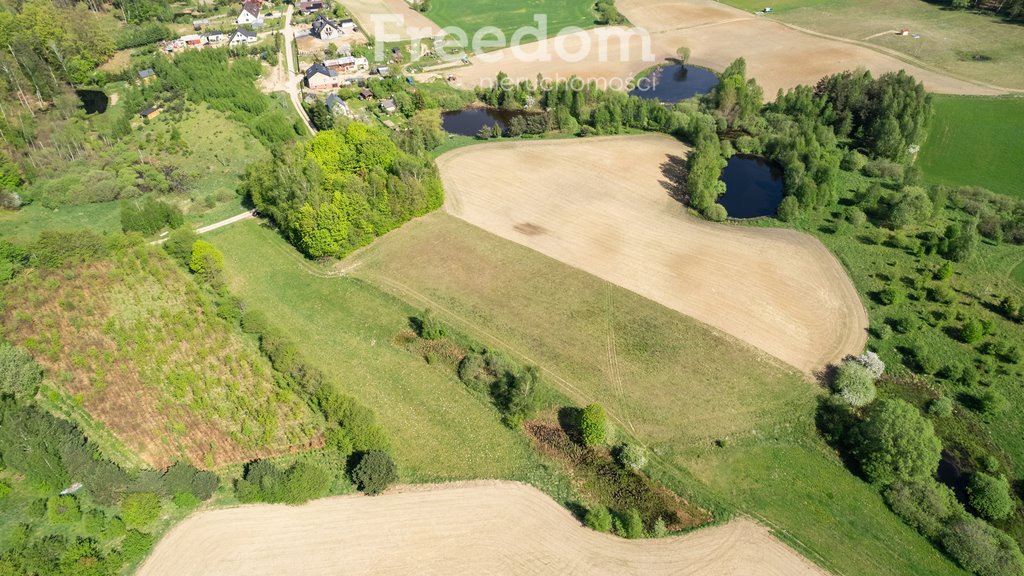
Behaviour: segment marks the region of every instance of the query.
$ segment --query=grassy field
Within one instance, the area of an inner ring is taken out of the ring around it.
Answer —
[[[594,3],[587,0],[516,0],[510,3],[497,0],[433,0],[431,9],[425,14],[441,27],[454,27],[464,30],[470,41],[478,31],[486,27],[495,27],[501,30],[509,42],[516,30],[525,26],[536,26],[533,15],[547,15],[547,36],[553,36],[566,27],[572,26],[587,28],[594,26],[596,15],[592,9]],[[485,36],[489,40],[495,39],[491,33]],[[533,36],[528,36],[525,41],[534,41]]]
[[[977,185],[1008,196],[1024,197],[1024,141],[1021,137],[1024,132],[1024,98],[978,98],[947,96],[934,96],[934,113],[927,138],[920,152],[918,163],[929,183],[953,185]]]
[[[839,574],[955,574],[960,572],[887,510],[876,492],[847,471],[815,434],[813,416],[819,389],[769,357],[648,300],[442,214],[434,214],[406,225],[340,265],[353,266],[351,274],[419,307],[429,306],[443,319],[476,338],[542,367],[544,379],[579,404],[597,400],[607,408],[620,433],[644,440],[656,456],[655,475],[683,494],[711,498],[765,521],[801,552]]]
[[[531,482],[561,500],[568,494],[560,473],[540,463],[525,436],[504,427],[495,408],[466,389],[444,366],[431,366],[395,342],[398,333],[409,328],[409,318],[418,311],[361,280],[348,277],[322,277],[323,270],[308,263],[275,233],[252,220],[211,232],[210,239],[225,253],[228,280],[233,292],[242,298],[248,307],[263,311],[301,346],[303,354],[343,390],[373,410],[390,435],[404,481],[436,481],[481,478],[517,479]]]
[[[152,467],[168,466],[183,455],[197,465],[213,466],[286,451],[291,446],[308,446],[320,427],[319,421],[297,395],[275,386],[270,365],[249,341],[214,314],[211,305],[176,263],[150,247],[139,247],[98,263],[21,275],[1,292],[7,306],[0,320],[5,337],[31,351],[52,378],[49,385],[72,398],[73,405],[81,406]]]
[[[727,4],[751,11],[760,10],[770,5],[774,14],[781,21],[818,32],[867,43],[902,54],[958,76],[1009,88],[1024,89],[1024,27],[989,15],[945,9],[941,6],[921,0],[864,0],[853,2],[838,0],[784,0],[766,3],[761,0],[726,0]],[[907,27],[921,38],[886,33]]]
[[[1022,284],[1024,284],[1024,261],[1021,261],[1011,272],[1011,277],[1016,280]]]

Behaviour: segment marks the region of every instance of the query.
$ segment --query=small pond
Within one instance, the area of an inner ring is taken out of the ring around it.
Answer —
[[[700,67],[677,64],[658,67],[647,76],[640,80],[630,94],[646,99],[657,99],[662,102],[673,103],[688,99],[696,95],[707,93],[717,85],[719,81],[718,77],[714,72]]]
[[[782,172],[778,167],[761,157],[744,155],[735,155],[729,158],[726,168],[722,172],[721,180],[726,183],[726,191],[717,201],[725,207],[731,218],[751,218],[767,216],[774,216],[783,197],[783,181]]]
[[[107,109],[109,100],[107,95],[103,91],[97,90],[76,90],[76,94],[80,100],[87,114],[104,113]]]
[[[514,117],[530,115],[523,111],[477,106],[442,113],[442,126],[445,131],[451,134],[470,136],[477,136],[483,126],[490,126],[499,125],[503,133],[506,132],[509,123]]]
[[[952,489],[958,500],[964,503],[968,502],[966,490],[969,476],[961,471],[955,458],[947,452],[943,451],[939,463],[935,477],[936,480]]]

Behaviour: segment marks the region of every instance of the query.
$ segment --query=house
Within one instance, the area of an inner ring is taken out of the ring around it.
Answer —
[[[349,32],[354,31],[356,27],[355,22],[351,19],[345,19],[338,22],[338,25],[343,32]]]
[[[218,31],[208,31],[206,34],[206,39],[208,43],[218,43],[222,42],[226,39],[226,35],[222,32]]]
[[[388,98],[390,99],[385,99],[380,102],[380,106],[385,113],[390,114],[396,113],[398,109],[394,98]]]
[[[138,76],[143,84],[148,84],[152,79],[156,77],[155,71],[151,69],[145,69],[138,72]]]
[[[350,115],[350,109],[345,101],[335,94],[330,94],[326,100],[326,108],[335,115]]]
[[[322,15],[319,15],[312,24],[311,29],[311,33],[322,40],[331,40],[337,38],[343,34],[341,27],[336,23],[326,18]]]
[[[261,2],[248,0],[244,2],[237,18],[235,22],[237,24],[262,24],[262,18],[260,13],[261,9]]]
[[[380,75],[381,77],[389,75],[390,71],[389,67],[385,66],[380,66],[371,71],[372,74]]]
[[[320,0],[304,0],[296,3],[296,7],[302,14],[309,14],[320,11],[324,8],[324,3]]]
[[[368,88],[363,88],[359,93],[359,99],[364,100],[373,99],[375,96],[373,92]]]
[[[336,59],[324,61],[324,65],[338,73],[347,73],[359,70],[365,70],[369,68],[369,63],[367,59],[363,57],[344,56]]]
[[[202,46],[204,42],[203,37],[197,34],[192,34],[190,35],[183,36],[179,39],[185,47],[198,47]]]
[[[150,106],[139,113],[140,117],[146,119],[150,119],[154,118],[160,114],[161,110],[158,106]]]
[[[229,47],[234,47],[240,44],[249,44],[258,42],[257,34],[253,31],[239,27],[231,36],[229,42]]]
[[[304,76],[304,82],[308,88],[316,90],[322,89],[335,88],[339,86],[339,80],[336,72],[326,66],[321,61],[308,68]]]

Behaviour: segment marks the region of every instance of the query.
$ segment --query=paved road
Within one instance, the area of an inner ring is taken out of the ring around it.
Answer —
[[[299,76],[294,67],[293,45],[294,41],[294,34],[291,28],[291,20],[294,8],[294,4],[289,4],[285,16],[285,21],[283,33],[284,37],[285,52],[283,65],[286,72],[287,91],[294,107],[302,119],[305,126],[312,135],[316,135],[317,131],[312,125],[302,105],[299,87]]]
[[[255,217],[253,209],[236,215],[218,222],[201,227],[195,230],[196,233],[201,234],[247,219]],[[158,245],[166,242],[167,238],[165,237],[152,241],[151,244]]]

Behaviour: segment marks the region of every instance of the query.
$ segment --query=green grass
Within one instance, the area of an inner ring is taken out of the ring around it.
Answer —
[[[547,36],[555,36],[564,28],[572,26],[587,28],[595,26],[596,15],[592,9],[594,3],[589,0],[514,0],[510,2],[498,0],[433,0],[431,9],[425,14],[441,27],[455,27],[464,30],[471,44],[475,33],[486,27],[496,27],[503,32],[507,41],[511,42],[512,36],[520,27],[535,26],[534,15],[547,15]],[[494,34],[487,34],[485,39],[494,40]],[[529,36],[523,41],[534,41],[533,36]]]
[[[524,436],[501,425],[498,411],[464,387],[444,366],[432,366],[395,343],[396,335],[409,328],[409,319],[417,310],[364,282],[350,277],[320,278],[321,269],[304,260],[274,232],[251,220],[211,232],[210,239],[226,254],[226,274],[233,292],[242,298],[249,308],[263,311],[300,346],[308,361],[319,368],[343,391],[373,409],[390,436],[404,481],[436,481],[481,478],[503,478],[529,481],[563,501],[568,492],[562,475],[543,466]]]
[[[813,417],[820,389],[774,359],[655,303],[445,215],[437,213],[406,224],[340,265],[356,267],[350,273],[419,307],[431,307],[438,316],[472,337],[540,366],[544,379],[580,405],[597,401],[606,407],[619,434],[646,442],[655,456],[652,474],[685,496],[760,518],[803,553],[833,571],[846,574],[957,574],[957,569],[885,508],[877,491],[849,473],[816,434]],[[727,448],[716,448],[719,439]]]
[[[818,32],[869,44],[901,54],[905,58],[923,62],[925,66],[949,72],[956,76],[1010,88],[1024,89],[1024,27],[1017,23],[1008,23],[999,17],[967,11],[950,10],[939,4],[920,0],[861,0],[854,2],[838,0],[782,0],[775,2],[760,0],[725,0],[729,4],[750,11],[760,10],[767,6],[773,7],[773,14],[762,18],[773,18]],[[901,36],[888,32],[905,27],[921,37]],[[977,55],[989,59],[984,61],[974,60]]]
[[[935,95],[933,103],[934,112],[927,139],[921,149],[918,162],[928,183],[952,185],[978,185],[1002,194],[1024,198],[1024,138],[1024,98],[978,98]]]
[[[1011,277],[1022,284],[1024,284],[1024,261],[1022,261],[1016,266],[1015,266],[1011,272]]]

